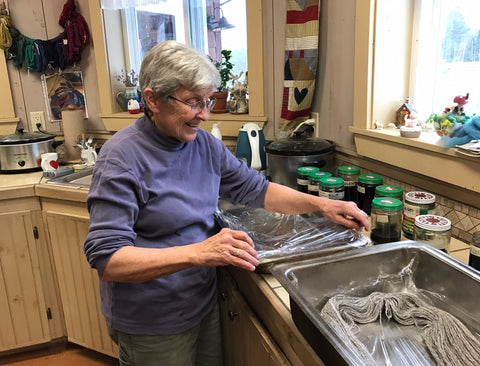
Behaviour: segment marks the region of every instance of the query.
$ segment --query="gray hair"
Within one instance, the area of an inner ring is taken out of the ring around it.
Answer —
[[[209,88],[217,89],[220,85],[221,81],[219,72],[209,58],[203,53],[193,48],[174,41],[165,41],[153,47],[147,54],[142,62],[139,77],[140,88],[142,92],[147,88],[151,88],[156,94],[166,102],[168,101],[168,97],[182,87],[188,90],[193,90]]]

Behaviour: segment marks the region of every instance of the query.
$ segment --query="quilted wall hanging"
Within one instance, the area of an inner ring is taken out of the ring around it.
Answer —
[[[318,61],[318,40],[319,26],[320,0],[287,0],[286,38],[285,43],[284,83],[280,127],[280,131],[288,131],[292,130],[300,123],[309,118],[312,104],[315,87],[315,79]]]

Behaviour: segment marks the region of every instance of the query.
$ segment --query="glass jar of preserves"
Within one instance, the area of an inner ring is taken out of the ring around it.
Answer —
[[[480,271],[480,231],[476,231],[473,235],[470,245],[469,263],[468,264],[472,267]]]
[[[403,189],[400,187],[392,185],[380,185],[375,188],[375,198],[382,197],[387,197],[399,199],[401,201],[403,201]]]
[[[301,192],[306,193],[308,192],[308,187],[310,174],[319,171],[319,167],[306,166],[302,166],[297,169],[297,190]]]
[[[371,203],[374,198],[375,194],[375,190],[377,186],[382,184],[383,180],[382,176],[373,174],[365,174],[358,177],[357,190],[357,206],[369,215],[370,215],[371,211]]]
[[[373,244],[379,244],[399,241],[401,237],[402,210],[403,202],[395,198],[381,197],[372,199],[371,216],[371,223],[372,229],[370,235]]]
[[[343,178],[331,177],[325,177],[321,179],[320,178],[318,196],[324,197],[335,200],[343,200],[345,195],[344,182]]]
[[[340,166],[338,169],[338,177],[344,180],[345,191],[345,195],[344,200],[347,201],[352,201],[356,202],[358,176],[360,175],[360,168],[356,166]]]
[[[426,243],[435,247],[436,248],[446,252],[449,247],[451,236],[451,224],[450,220],[441,216],[433,215],[427,214],[429,215],[422,215],[416,216],[413,239],[417,241]]]
[[[314,195],[318,196],[319,194],[319,188],[320,180],[323,178],[332,176],[330,175],[332,174],[328,172],[324,172],[316,171],[318,172],[311,173],[309,178],[308,189],[308,193]]]
[[[404,200],[403,219],[402,228],[403,234],[408,238],[412,240],[415,223],[415,218],[420,215],[429,214],[435,214],[435,195],[427,192],[417,191],[412,191],[405,194]]]

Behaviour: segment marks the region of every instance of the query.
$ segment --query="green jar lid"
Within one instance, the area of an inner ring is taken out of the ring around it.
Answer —
[[[301,175],[309,175],[312,173],[320,171],[318,167],[306,166],[302,166],[297,169],[297,173]]]
[[[344,185],[344,181],[342,178],[332,177],[325,177],[320,180],[320,184],[325,187],[340,187]]]
[[[399,200],[394,198],[384,197],[380,197],[378,198],[374,198],[372,201],[372,207],[383,210],[390,211],[398,210],[402,209],[403,203]]]
[[[373,184],[381,184],[383,183],[383,179],[382,176],[373,174],[363,174],[358,177],[358,181],[362,183]]]
[[[360,168],[356,166],[341,166],[338,168],[338,172],[339,174],[352,175],[360,174]]]
[[[375,188],[375,193],[380,196],[387,197],[399,197],[403,195],[403,189],[400,187],[392,185],[380,185]]]
[[[331,177],[331,173],[327,172],[323,172],[317,171],[319,172],[314,172],[309,175],[310,180],[319,181],[323,178],[330,177]]]

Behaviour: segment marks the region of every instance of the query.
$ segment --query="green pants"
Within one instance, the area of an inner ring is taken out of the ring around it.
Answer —
[[[112,339],[119,347],[119,362],[120,366],[219,366],[223,365],[223,357],[219,310],[218,302],[212,310],[195,327],[180,334],[163,336],[137,335],[129,334],[109,328],[109,334]]]

